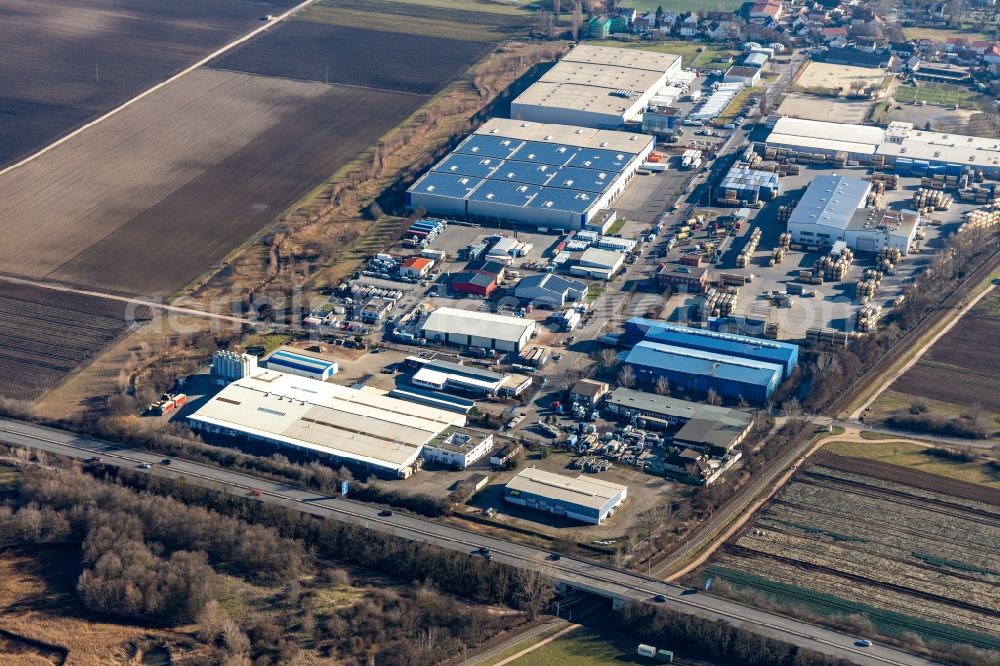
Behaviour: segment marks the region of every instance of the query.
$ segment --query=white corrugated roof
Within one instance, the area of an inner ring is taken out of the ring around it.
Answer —
[[[852,124],[833,123],[795,118],[785,117],[778,120],[766,142],[784,145],[798,145],[820,149],[842,150],[862,154],[874,154],[879,145],[884,141],[885,130],[878,127]]]
[[[355,389],[288,374],[266,371],[237,381],[227,386],[190,417],[193,421],[213,425],[304,448],[393,469],[403,469],[414,461],[425,443],[451,425],[465,425],[465,417],[456,413],[388,397],[384,392],[368,388]]]
[[[556,501],[562,501],[599,510],[611,499],[621,494],[623,499],[628,487],[589,476],[580,475],[577,479],[534,468],[527,468],[518,473],[511,481],[506,484],[507,489],[530,493]]]
[[[476,311],[461,310],[453,308],[439,308],[432,312],[421,328],[428,334],[437,333],[450,333],[515,342],[534,331],[537,323],[533,320]]]

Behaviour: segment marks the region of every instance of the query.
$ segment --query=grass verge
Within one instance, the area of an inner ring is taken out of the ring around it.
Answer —
[[[874,460],[991,488],[1000,489],[1000,471],[992,471],[988,465],[981,461],[963,462],[942,458],[934,455],[931,448],[910,442],[873,440],[869,442],[856,442],[834,441],[824,447],[824,451],[844,456]]]

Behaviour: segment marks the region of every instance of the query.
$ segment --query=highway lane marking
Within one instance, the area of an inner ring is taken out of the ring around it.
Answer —
[[[671,597],[672,603],[702,610],[712,614],[771,629],[779,633],[803,638],[841,650],[861,655],[895,666],[906,666],[906,664],[880,655],[864,652],[853,647],[843,646],[830,640],[767,621],[752,618],[727,609],[713,608],[691,600]],[[314,505],[333,513],[338,513],[393,528],[397,528],[423,537],[465,546],[475,546],[476,544],[448,534],[440,534],[350,511],[341,506],[331,506],[325,501],[317,502],[308,498],[300,499],[276,491],[260,490],[261,494],[298,504]],[[120,453],[110,453],[104,450],[96,450],[19,431],[0,427],[0,431],[27,439],[46,443],[56,446],[85,452],[92,455],[102,453],[110,458],[130,462],[149,462]],[[625,590],[652,596],[663,592],[594,574],[562,568],[563,575],[593,580]],[[220,480],[204,474],[178,468],[170,469],[178,475],[198,478],[227,487],[254,490],[252,486]],[[499,549],[492,549],[499,555],[512,560],[520,560],[532,565],[536,563],[535,558]],[[570,559],[575,563],[595,569],[604,570],[608,568],[596,563]],[[675,590],[678,587],[660,582],[660,586]],[[624,576],[635,578],[632,573],[620,572]],[[183,461],[189,465],[199,465],[189,461]],[[445,526],[449,531],[458,529]],[[96,444],[99,440],[87,439]],[[125,452],[135,451],[126,447]],[[235,476],[247,476],[235,472]],[[492,540],[500,540],[494,537],[488,537]],[[854,639],[845,635],[846,640]],[[757,612],[767,614],[766,610]]]

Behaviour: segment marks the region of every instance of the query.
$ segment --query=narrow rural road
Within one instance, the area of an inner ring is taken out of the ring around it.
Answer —
[[[80,289],[54,283],[0,275],[0,282],[23,285],[44,289],[110,300],[138,306],[144,306],[166,312],[213,319],[230,323],[256,325],[260,323],[256,320],[215,313],[177,305],[171,305],[139,297],[132,297],[90,290]]]
[[[83,125],[77,129],[19,161],[0,170],[0,176],[29,163],[94,126],[99,124],[146,97],[183,77],[237,46],[246,42],[319,0],[306,0],[298,5],[264,23],[249,33],[223,46],[197,62],[160,83],[155,85],[94,120]]]
[[[983,298],[995,289],[995,284],[990,284],[987,288],[973,298],[939,331],[911,354],[907,362],[887,377],[871,396],[850,415],[850,420],[857,420],[874,401],[897,380],[917,363],[924,354],[932,348],[934,344],[946,334]]]
[[[851,661],[862,666],[930,666],[931,661],[882,645],[861,648],[855,645],[856,637],[750,607],[719,597],[694,594],[682,587],[649,577],[570,557],[552,562],[545,551],[399,512],[387,517],[379,515],[381,507],[312,493],[289,485],[178,458],[170,466],[158,465],[161,456],[98,439],[6,418],[0,418],[0,442],[83,460],[96,456],[103,456],[103,464],[135,469],[141,462],[153,465],[150,473],[244,497],[257,490],[261,501],[391,534],[404,539],[428,543],[475,557],[479,547],[490,548],[494,560],[516,567],[546,571],[552,578],[568,587],[613,599],[648,603],[659,594],[663,600],[658,605],[680,612],[745,627],[756,633]]]

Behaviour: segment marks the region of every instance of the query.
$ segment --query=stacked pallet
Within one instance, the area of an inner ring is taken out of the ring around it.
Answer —
[[[843,279],[853,260],[853,252],[848,248],[844,248],[838,256],[833,254],[820,258],[816,263],[813,270],[813,274],[817,276],[822,276],[824,279],[832,281],[839,281]]]
[[[949,210],[953,202],[953,197],[940,191],[931,190],[921,187],[913,194],[913,205],[916,210],[922,214],[928,214],[934,211],[944,211]]]
[[[881,183],[883,190],[894,190],[898,188],[899,179],[899,175],[895,173],[876,172],[871,175],[870,179],[873,185]]]
[[[806,339],[813,344],[823,344],[846,348],[850,338],[850,334],[827,327],[812,327],[806,330]]]
[[[753,255],[756,250],[761,238],[761,231],[759,227],[755,227],[750,234],[748,241],[741,253],[737,256],[736,265],[741,268],[748,266]]]
[[[791,241],[791,233],[785,232],[780,234],[778,243],[779,247],[784,248],[789,248]]]
[[[989,184],[976,184],[959,192],[959,198],[965,201],[985,206],[1000,202],[1000,194],[994,182]]]
[[[965,214],[963,223],[959,227],[959,233],[975,229],[988,229],[1000,224],[1000,204],[993,204],[986,208],[970,211]]]
[[[778,207],[777,216],[777,221],[783,224],[788,222],[795,207],[794,205],[786,206],[782,205]]]
[[[733,313],[739,296],[739,287],[721,286],[709,290],[702,305],[701,314],[702,320],[712,317],[726,317]]]
[[[855,326],[858,331],[866,333],[876,330],[877,326],[877,322],[881,314],[882,308],[880,305],[870,304],[866,304],[858,308],[855,314]]]
[[[878,269],[873,269],[869,268],[863,272],[856,285],[856,299],[863,303],[867,303],[869,299],[874,297],[881,283],[883,276],[883,272]]]
[[[772,256],[769,260],[769,266],[773,267],[773,266],[782,262],[786,249],[787,248],[779,246],[773,251]]]
[[[865,207],[874,208],[880,207],[883,196],[884,195],[885,187],[884,183],[879,182],[879,183],[873,185],[866,198],[866,202]]]

